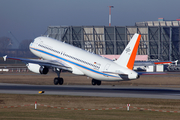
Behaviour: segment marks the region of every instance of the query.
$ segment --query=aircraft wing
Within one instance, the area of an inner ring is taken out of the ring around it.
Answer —
[[[153,66],[159,64],[169,64],[177,62],[175,61],[135,61],[134,66]]]
[[[166,75],[168,73],[162,72],[137,72],[139,76],[140,75]]]
[[[7,55],[2,57],[4,58],[4,61],[6,61],[6,59],[9,59],[21,61],[25,63],[26,64],[30,63],[39,64],[41,66],[46,66],[52,68],[57,68],[65,70],[72,71],[71,67],[63,62],[62,61],[52,60],[48,60],[34,59],[28,59],[22,58],[12,57],[8,57]]]

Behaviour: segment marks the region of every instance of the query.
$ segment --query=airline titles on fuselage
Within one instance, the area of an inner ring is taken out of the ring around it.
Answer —
[[[73,57],[73,56],[66,53],[62,51],[61,52],[53,49],[44,45],[40,44],[37,45],[39,46],[46,49],[59,54],[67,57],[80,62],[90,66],[94,68],[95,69],[99,70],[101,65],[100,63],[94,62],[94,64],[88,62],[75,57]]]

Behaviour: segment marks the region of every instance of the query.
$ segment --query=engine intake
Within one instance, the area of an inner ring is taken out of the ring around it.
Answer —
[[[45,66],[41,66],[39,69],[40,74],[47,74],[49,72],[49,68]]]

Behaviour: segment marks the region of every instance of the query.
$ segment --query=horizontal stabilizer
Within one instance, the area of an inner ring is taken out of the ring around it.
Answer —
[[[124,80],[129,80],[128,75],[129,74],[119,74],[120,77]]]
[[[103,73],[116,74],[120,76],[123,80],[129,80],[128,75],[128,74],[119,73],[113,72],[103,71]]]

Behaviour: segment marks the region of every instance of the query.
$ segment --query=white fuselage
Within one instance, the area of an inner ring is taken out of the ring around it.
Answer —
[[[88,52],[84,50],[65,43],[51,38],[45,37],[37,37],[30,45],[30,49],[32,53],[41,58],[47,60],[57,60],[63,63],[64,63],[72,68],[72,73],[79,75],[84,75],[88,76],[97,80],[110,81],[118,81],[123,80],[120,74],[123,75],[128,75],[128,79],[130,80],[132,79],[136,79],[138,75],[135,71],[129,69],[121,66],[114,62],[108,59],[102,57],[98,55]]]

